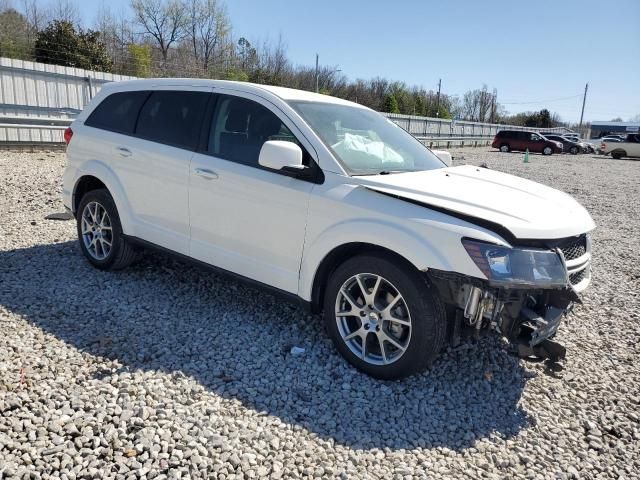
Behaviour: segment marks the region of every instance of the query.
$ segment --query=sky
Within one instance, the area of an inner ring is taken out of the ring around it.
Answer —
[[[547,108],[558,113],[566,121],[579,121],[585,84],[589,82],[584,121],[610,120],[618,116],[625,120],[640,114],[640,0],[616,0],[612,2],[597,0],[539,0],[535,2],[498,0],[473,1],[382,0],[226,0],[235,38],[243,36],[255,43],[268,39],[275,42],[281,34],[286,44],[289,58],[296,64],[313,65],[318,52],[321,64],[335,66],[350,79],[380,76],[435,90],[441,78],[443,93],[458,95],[486,84],[490,89],[497,88],[499,101],[510,113]],[[85,24],[91,25],[101,5],[106,3],[114,12],[129,11],[129,0],[78,0]]]

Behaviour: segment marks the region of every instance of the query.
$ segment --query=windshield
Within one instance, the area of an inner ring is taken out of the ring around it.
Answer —
[[[296,101],[288,102],[304,119],[351,175],[373,175],[377,174],[438,169],[446,166],[439,158],[406,131],[376,112],[363,108],[327,103]]]

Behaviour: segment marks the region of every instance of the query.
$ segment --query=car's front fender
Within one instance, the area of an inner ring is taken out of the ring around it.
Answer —
[[[350,244],[365,244],[389,250],[404,258],[420,271],[434,269],[456,272],[481,278],[485,277],[466,252],[461,243],[462,237],[470,237],[504,245],[504,240],[494,233],[464,221],[430,209],[361,188],[348,186],[333,189],[314,198],[311,203],[306,239],[301,263],[298,295],[305,300],[311,300],[316,276],[323,261],[337,249]]]

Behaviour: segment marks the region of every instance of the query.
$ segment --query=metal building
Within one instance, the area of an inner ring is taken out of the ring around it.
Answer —
[[[631,133],[640,133],[640,122],[627,122],[597,121],[591,123],[591,138],[596,139],[611,134],[625,135]]]

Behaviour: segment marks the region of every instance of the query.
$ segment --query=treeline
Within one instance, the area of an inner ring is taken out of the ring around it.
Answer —
[[[383,78],[349,80],[343,72],[333,65],[296,65],[288,58],[286,42],[280,37],[275,40],[253,41],[234,32],[223,0],[131,0],[132,16],[115,14],[103,4],[90,29],[83,29],[79,10],[73,0],[54,0],[46,6],[42,0],[22,0],[18,8],[12,3],[19,0],[0,0],[0,56],[10,57],[142,77],[196,77],[245,81],[284,86],[329,94],[363,104],[378,111],[444,118],[457,118],[471,121],[508,123],[509,118],[497,99],[495,90],[490,92],[487,86],[470,91],[459,97]]]

